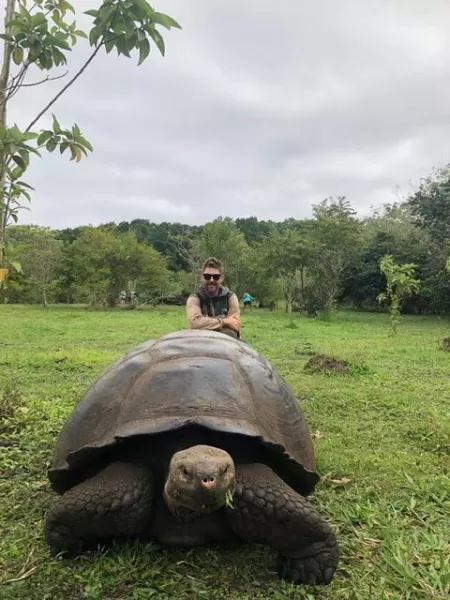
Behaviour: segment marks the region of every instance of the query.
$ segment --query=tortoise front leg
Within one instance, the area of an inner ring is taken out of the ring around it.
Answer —
[[[277,569],[280,577],[296,584],[330,584],[337,567],[339,552],[335,536],[326,520],[318,514],[304,498],[293,490],[266,465],[258,464],[250,464],[237,467],[236,472],[237,485],[232,507],[227,508],[227,518],[233,530],[240,538],[257,543],[266,543],[279,551]]]
[[[108,538],[135,536],[142,532],[147,527],[151,516],[154,491],[152,473],[143,466],[119,462],[111,464],[91,478],[75,486],[62,495],[46,517],[45,526],[45,537],[52,555],[60,553],[74,556]]]

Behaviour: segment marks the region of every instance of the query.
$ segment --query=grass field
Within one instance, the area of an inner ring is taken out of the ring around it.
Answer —
[[[330,587],[320,588],[294,587],[277,580],[274,570],[274,553],[261,546],[196,548],[190,551],[163,551],[149,544],[131,543],[70,561],[50,559],[42,535],[43,519],[54,498],[45,476],[59,429],[88,385],[104,366],[141,341],[186,326],[182,308],[156,308],[140,311],[90,311],[80,307],[52,307],[46,311],[37,307],[0,306],[0,409],[2,414],[0,439],[17,440],[19,445],[0,448],[0,599],[11,600],[142,600],[155,597],[161,599],[268,599],[309,598],[357,600],[445,600],[450,592],[450,354],[440,349],[439,342],[448,333],[450,322],[434,318],[404,317],[395,338],[389,337],[388,316],[339,311],[331,322],[321,322],[297,316],[294,327],[288,327],[284,313],[256,311],[243,315],[243,337],[274,364],[297,393],[314,436],[319,471],[322,477],[312,501],[333,525],[340,541],[342,563]],[[349,360],[352,366],[350,375],[304,374],[303,367],[313,350]]]

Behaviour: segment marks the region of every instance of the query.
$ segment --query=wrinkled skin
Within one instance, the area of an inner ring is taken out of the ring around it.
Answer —
[[[169,509],[180,521],[185,520],[190,515],[189,520],[214,512],[225,505],[227,493],[233,494],[235,490],[235,469],[232,457],[226,451],[210,446],[198,445],[176,453],[171,460],[168,474],[164,489],[164,498]]]
[[[173,454],[163,481],[159,483],[150,466],[134,462],[112,462],[87,479],[65,492],[47,516],[45,527],[45,536],[52,554],[76,555],[97,544],[118,537],[140,537],[144,539],[154,539],[166,546],[191,546],[221,540],[239,539],[244,541],[268,544],[278,551],[277,568],[279,577],[296,584],[329,584],[338,565],[338,549],[335,537],[328,524],[301,495],[294,491],[266,465],[257,463],[236,464],[230,454],[214,446],[196,445]],[[225,500],[233,494],[231,507]]]

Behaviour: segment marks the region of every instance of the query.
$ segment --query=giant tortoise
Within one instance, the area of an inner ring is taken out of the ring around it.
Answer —
[[[53,555],[73,556],[108,540],[129,537],[154,540],[163,546],[189,546],[224,540],[240,540],[267,544],[278,551],[277,566],[279,577],[294,583],[329,584],[338,565],[338,544],[329,524],[304,498],[313,491],[319,478],[315,470],[314,450],[309,431],[292,391],[269,362],[244,342],[216,332],[187,330],[172,333],[138,346],[104,370],[77,405],[59,435],[53,463],[48,473],[52,488],[60,496],[45,519],[45,538]]]

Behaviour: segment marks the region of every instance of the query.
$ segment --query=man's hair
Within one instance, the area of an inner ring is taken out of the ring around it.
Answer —
[[[214,257],[208,257],[204,262],[202,267],[202,271],[207,268],[213,268],[219,270],[222,274],[223,270],[223,265],[221,261]]]

